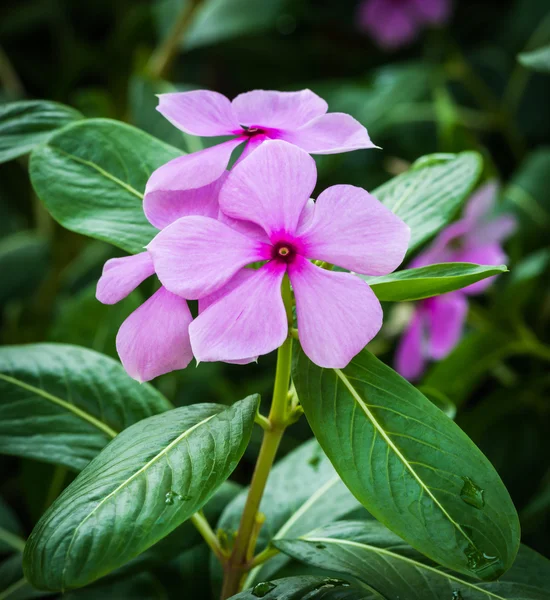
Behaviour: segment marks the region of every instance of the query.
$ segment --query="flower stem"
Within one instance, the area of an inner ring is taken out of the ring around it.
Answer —
[[[224,564],[224,581],[222,590],[221,599],[225,600],[240,591],[243,577],[250,568],[250,558],[254,551],[253,547],[258,533],[258,512],[269,474],[274,462],[279,445],[287,426],[292,420],[288,412],[288,392],[290,380],[292,349],[292,339],[290,335],[278,350],[275,380],[272,403],[268,419],[270,427],[263,430],[264,434],[246,502],[242,515],[240,524],[231,555]],[[292,323],[292,300],[289,281],[285,276],[282,288],[282,293],[289,322]]]
[[[191,521],[202,536],[217,558],[222,562],[225,556],[218,539],[207,520],[202,511],[200,511],[192,515]]]

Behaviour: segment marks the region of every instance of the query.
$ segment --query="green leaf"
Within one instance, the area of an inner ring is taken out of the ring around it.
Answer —
[[[266,516],[266,520],[260,531],[257,547],[257,552],[265,549],[271,540],[288,537],[296,537],[309,531],[314,527],[329,523],[350,513],[360,506],[359,502],[355,499],[343,483],[317,442],[313,439],[303,444],[276,463],[270,474],[259,510]],[[248,492],[248,488],[240,493],[226,508],[218,524],[218,528],[226,532],[229,540],[238,527]],[[247,587],[256,582],[270,578],[288,561],[283,557],[277,557],[251,572],[247,580]]]
[[[410,170],[394,178],[374,191],[373,194],[407,223],[411,229],[411,239],[408,252],[411,252],[435,234],[451,221],[473,190],[480,176],[483,164],[481,156],[474,152],[464,152],[457,154],[425,156],[414,163]]]
[[[83,118],[79,111],[55,102],[38,100],[7,103],[0,105],[0,164],[31,152],[35,146],[45,143],[57,129]]]
[[[519,62],[524,66],[532,70],[546,73],[550,73],[550,45],[548,45],[533,51],[521,53],[518,56]]]
[[[382,525],[374,521],[366,522],[348,521],[338,523],[312,532],[298,540],[283,540],[275,542],[276,546],[288,555],[309,565],[326,569],[355,578],[374,588],[388,600],[413,599],[417,600],[466,599],[470,600],[537,599],[544,600],[547,596],[548,578],[550,574],[550,562],[528,549],[522,549],[519,554],[521,565],[514,576],[514,567],[507,573],[507,581],[501,580],[495,583],[480,582],[439,568],[409,546]],[[538,574],[542,569],[547,580],[545,585],[540,587],[526,576]]]
[[[369,276],[361,276],[371,287],[380,301],[392,301],[396,302],[413,301],[431,297],[460,289],[483,279],[500,274],[507,271],[506,266],[486,266],[468,263],[444,263],[417,268],[398,271],[388,275],[379,277]]]
[[[418,550],[444,566],[485,579],[496,578],[512,565],[519,543],[519,526],[517,514],[506,489],[492,465],[459,427],[408,382],[364,349],[345,369],[328,370],[315,366],[299,350],[294,368],[294,383],[308,421],[325,452],[350,490],[376,518]]]
[[[170,403],[149,384],[140,384],[130,378],[119,363],[108,357],[80,347],[60,344],[34,344],[0,347],[0,453],[26,457],[67,466],[76,470],[82,469],[118,432],[142,419],[171,408]]]
[[[25,297],[33,293],[42,281],[47,273],[50,262],[50,251],[49,242],[32,232],[23,231],[4,238],[0,243],[0,271],[2,275],[2,280],[0,284],[0,304]]]
[[[52,216],[67,229],[111,243],[131,253],[139,253],[157,232],[146,220],[142,207],[143,192],[148,178],[154,170],[182,153],[178,150],[135,128],[120,122],[107,119],[90,119],[65,127],[50,138],[48,143],[35,149],[31,155],[30,172],[32,185]]]
[[[24,571],[29,581],[40,589],[63,590],[84,586],[124,564],[160,540],[202,508],[220,485],[227,479],[238,463],[249,441],[259,400],[259,396],[251,396],[228,408],[222,405],[202,404],[179,408],[141,421],[119,434],[79,475],[46,512],[29,537],[24,554]]]
[[[8,504],[0,497],[0,554],[4,554],[23,551],[25,541],[21,538],[22,529],[15,514]]]
[[[297,576],[259,583],[251,589],[232,596],[230,600],[256,600],[260,598],[267,600],[383,600],[379,594],[356,586],[352,586],[346,581],[327,577],[309,576]]]

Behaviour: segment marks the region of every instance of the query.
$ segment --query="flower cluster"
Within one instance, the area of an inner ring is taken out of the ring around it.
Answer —
[[[488,265],[500,265],[505,263],[507,258],[501,243],[514,232],[516,225],[515,219],[509,214],[492,217],[498,189],[494,182],[490,182],[479,189],[468,202],[463,218],[444,229],[430,246],[411,263],[410,267],[415,268],[443,262],[464,262]],[[491,277],[470,285],[458,291],[420,301],[416,306],[411,319],[397,349],[396,356],[396,370],[405,377],[412,380],[418,379],[423,372],[428,360],[439,360],[447,356],[457,344],[462,336],[468,309],[468,296],[482,293],[490,286],[495,277]]]
[[[452,0],[363,0],[359,6],[358,13],[358,23],[360,28],[365,31],[384,49],[396,49],[413,41],[421,30],[426,26],[443,25],[450,17],[452,6]]]
[[[374,147],[365,128],[347,114],[327,113],[327,103],[310,91],[280,92],[258,90],[237,96],[232,102],[218,93],[203,91],[161,95],[159,111],[181,130],[200,136],[232,135],[233,139],[194,154],[178,157],[154,172],[145,188],[144,211],[151,224],[161,230],[142,254],[108,261],[97,287],[97,298],[104,303],[118,302],[155,272],[162,287],[123,322],[117,337],[117,350],[128,373],[140,382],[188,365],[194,355],[198,361],[250,362],[284,344],[294,323],[294,303],[300,343],[308,357],[322,367],[342,368],[376,335],[382,324],[382,307],[369,286],[354,273],[384,276],[400,265],[408,247],[409,227],[365,190],[349,185],[336,185],[322,192],[314,202],[311,198],[317,179],[316,166],[309,153],[327,154]],[[233,149],[244,143],[243,153],[229,173],[227,167]],[[193,319],[186,300],[198,300],[198,316]],[[332,271],[333,265],[350,272]],[[286,303],[281,291],[287,287]]]

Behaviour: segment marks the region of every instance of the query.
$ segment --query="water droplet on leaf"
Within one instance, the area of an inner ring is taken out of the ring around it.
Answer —
[[[318,549],[322,550],[326,549],[326,546],[324,544],[320,543],[319,543],[314,546]]]
[[[260,582],[253,588],[252,593],[255,597],[262,598],[266,596],[269,592],[276,588],[276,584],[269,582]]]
[[[165,498],[165,503],[169,505],[173,505],[174,503],[175,493],[172,491],[170,491],[166,493]]]
[[[489,555],[481,551],[471,544],[464,550],[467,560],[467,567],[477,575],[484,579],[497,579],[505,570],[499,557]]]
[[[478,486],[468,477],[463,477],[464,484],[460,493],[461,499],[466,503],[478,509],[482,509],[485,505],[484,494],[484,490]]]
[[[462,595],[460,591],[453,591],[452,596],[452,600],[464,600]]]

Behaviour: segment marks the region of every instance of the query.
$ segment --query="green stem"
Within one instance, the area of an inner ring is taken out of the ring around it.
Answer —
[[[197,9],[201,4],[203,0],[190,0],[185,2],[182,10],[178,16],[167,36],[152,54],[146,67],[146,70],[152,78],[159,79],[165,77],[178,53],[181,41],[185,33],[192,22],[195,13]]]
[[[220,561],[223,561],[225,555],[223,550],[220,545],[218,538],[211,527],[203,513],[200,511],[191,516],[191,521],[204,539],[215,555]]]
[[[292,351],[292,338],[288,337],[278,351],[275,380],[272,403],[268,419],[270,427],[264,430],[263,438],[240,524],[231,555],[224,565],[224,580],[221,597],[224,600],[239,592],[244,574],[250,569],[249,558],[254,550],[252,543],[258,518],[258,512],[269,474],[274,462],[281,439],[288,424],[288,392],[290,380]],[[292,324],[292,300],[289,281],[286,276],[281,289],[289,323]]]
[[[67,468],[61,465],[57,465],[55,468],[46,499],[44,509],[45,511],[52,504],[62,491],[64,482],[68,472]]]

